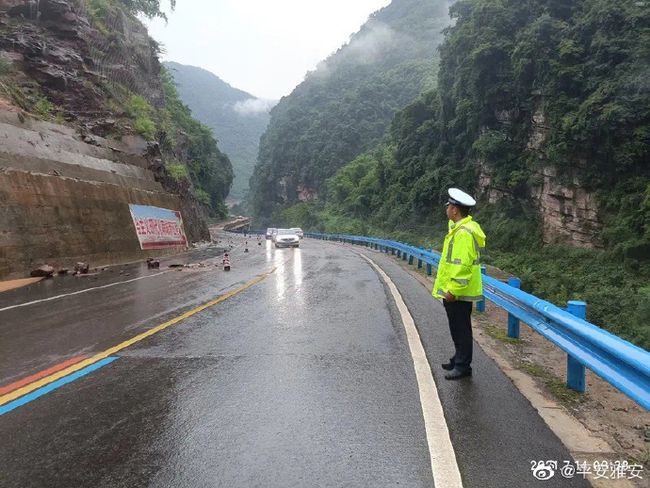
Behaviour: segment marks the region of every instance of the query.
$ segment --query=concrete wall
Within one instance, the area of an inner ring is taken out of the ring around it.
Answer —
[[[14,112],[0,110],[0,279],[25,276],[32,269],[42,264],[70,267],[77,261],[87,261],[93,266],[143,259],[148,256],[166,254],[174,251],[141,251],[129,211],[129,204],[150,205],[182,211],[189,205],[177,196],[168,192],[156,180],[143,153],[145,147],[138,139],[129,143],[110,141],[93,136],[85,140],[68,127],[38,121]],[[185,228],[187,235],[196,234],[196,230]]]

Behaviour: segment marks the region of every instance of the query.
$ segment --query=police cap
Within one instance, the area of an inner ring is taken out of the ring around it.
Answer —
[[[448,191],[449,198],[447,203],[453,205],[457,206],[470,208],[476,205],[475,199],[466,193],[459,189],[455,188],[450,188]]]

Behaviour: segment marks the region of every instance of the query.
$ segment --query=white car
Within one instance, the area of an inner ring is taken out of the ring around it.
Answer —
[[[294,231],[299,238],[301,239],[304,237],[304,233],[302,229],[300,228],[291,228],[290,230]]]
[[[274,240],[276,248],[283,247],[299,247],[299,243],[300,239],[296,233],[291,229],[278,229],[275,235]]]

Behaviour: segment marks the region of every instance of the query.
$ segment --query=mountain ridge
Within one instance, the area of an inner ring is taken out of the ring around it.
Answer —
[[[307,73],[305,80],[273,108],[269,125],[261,140],[257,164],[251,181],[252,211],[263,225],[274,213],[295,202],[322,199],[324,182],[342,166],[381,140],[395,113],[424,91],[434,86],[437,69],[436,47],[443,40],[442,30],[450,24],[448,13],[449,1],[394,0],[391,4],[373,13],[368,20],[343,46],[319,64],[316,70]]]
[[[241,200],[247,192],[248,184],[257,156],[259,140],[269,121],[268,107],[276,102],[261,99],[243,90],[234,87],[210,71],[200,67],[186,65],[176,62],[168,61],[164,63],[173,77],[182,100],[192,111],[193,116],[212,129],[214,135],[223,150],[229,157],[232,163],[235,176],[229,199],[233,201]]]

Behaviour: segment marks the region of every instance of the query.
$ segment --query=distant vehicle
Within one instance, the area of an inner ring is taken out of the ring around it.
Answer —
[[[304,233],[302,229],[300,228],[291,228],[290,230],[294,231],[299,238],[301,239],[304,237]]]
[[[271,239],[273,235],[273,232],[277,230],[278,229],[272,228],[267,228],[266,233],[266,239]]]
[[[291,229],[278,229],[274,241],[276,247],[299,247],[299,243],[300,239],[296,233]]]

